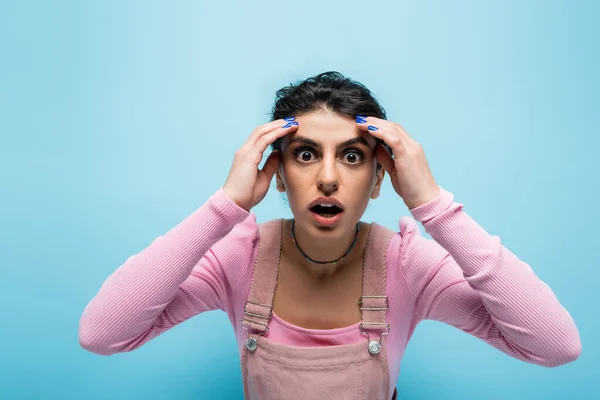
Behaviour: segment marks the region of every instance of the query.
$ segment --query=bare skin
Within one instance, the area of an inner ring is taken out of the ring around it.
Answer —
[[[316,112],[298,117],[299,127],[294,133],[287,136],[282,144],[282,163],[276,175],[277,187],[280,192],[286,191],[296,221],[295,230],[296,238],[303,251],[313,259],[323,261],[335,259],[344,254],[354,240],[356,224],[364,213],[369,201],[378,197],[383,177],[383,170],[376,171],[376,160],[373,152],[376,142],[374,138],[357,128],[355,120],[321,110]],[[295,325],[312,329],[331,329],[353,325],[361,320],[361,315],[357,302],[362,292],[362,267],[370,225],[360,221],[359,240],[350,253],[337,264],[317,264],[305,259],[293,243],[291,235],[291,220],[285,220],[282,233],[282,251],[278,283],[274,301],[274,312],[281,318]],[[318,196],[334,197],[344,204],[344,213],[339,223],[331,228],[321,226],[311,218],[308,208],[309,203]],[[321,148],[305,147],[304,143],[289,143],[295,137],[301,137],[316,141]],[[365,138],[366,143],[337,149],[338,144],[359,137]],[[353,148],[362,152],[362,156],[352,155]]]
[[[286,121],[278,120],[257,128],[237,153],[229,176],[223,190],[237,204],[248,210],[260,202],[266,195],[272,176],[276,175],[277,191],[286,192],[295,220],[295,235],[298,243],[310,258],[321,261],[335,260],[345,253],[355,238],[355,229],[370,200],[378,197],[384,174],[383,169],[376,170],[377,161],[375,157],[376,139],[368,133],[358,128],[353,118],[332,113],[327,110],[321,110],[296,117],[297,125],[282,129]],[[350,253],[337,264],[318,264],[305,259],[293,243],[291,235],[291,220],[285,220],[282,230],[282,252],[273,309],[275,314],[290,323],[309,329],[332,329],[352,325],[360,321],[361,314],[357,303],[362,291],[362,267],[370,225],[362,222],[358,241]],[[313,219],[308,205],[319,196],[334,197],[342,203],[344,210],[340,219],[334,226],[324,226]],[[266,147],[279,137],[284,137],[281,152],[272,152],[261,172],[257,168]],[[315,142],[316,146],[292,140],[302,138]],[[341,146],[346,141],[359,138],[364,141]]]
[[[297,255],[298,251],[292,241],[290,230],[291,226],[291,220],[285,220],[282,229],[282,249],[279,269],[278,284],[275,293],[273,311],[280,318],[292,324],[309,329],[333,329],[353,325],[361,320],[361,315],[357,302],[362,293],[362,271],[363,261],[370,225],[362,221],[358,241],[349,256],[348,262],[331,274],[312,274],[310,270],[298,267],[299,263]]]

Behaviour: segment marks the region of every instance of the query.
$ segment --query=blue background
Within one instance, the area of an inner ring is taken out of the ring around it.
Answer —
[[[286,2],[28,1],[0,2],[0,225],[1,276],[0,397],[15,399],[158,399],[242,398],[242,383],[233,331],[224,313],[215,311],[196,316],[131,353],[104,357],[84,351],[78,344],[78,323],[83,309],[113,270],[189,215],[225,182],[234,154],[255,127],[266,122],[277,88],[326,70],[337,70],[368,85],[387,110],[389,119],[398,122],[423,146],[437,182],[464,204],[467,213],[530,266],[548,284],[578,324],[584,351],[578,361],[552,369],[521,362],[450,326],[428,320],[419,325],[403,360],[398,387],[402,399],[536,399],[591,398],[597,396],[600,371],[597,234],[599,182],[599,1],[353,1]],[[397,229],[399,217],[410,214],[386,178],[382,196],[371,203],[363,219]],[[292,214],[273,186],[264,201],[253,209],[260,222]]]

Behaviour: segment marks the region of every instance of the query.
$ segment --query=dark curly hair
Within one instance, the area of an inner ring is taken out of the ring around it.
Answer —
[[[271,112],[271,121],[292,116],[298,116],[323,109],[342,115],[346,115],[353,118],[357,115],[365,115],[386,119],[385,109],[381,106],[367,87],[360,83],[336,71],[328,71],[281,88],[276,93],[276,99]],[[283,138],[279,138],[271,144],[272,150],[280,150]],[[392,155],[392,149],[380,139],[376,138],[377,142],[381,144]],[[378,162],[377,169],[382,168]]]

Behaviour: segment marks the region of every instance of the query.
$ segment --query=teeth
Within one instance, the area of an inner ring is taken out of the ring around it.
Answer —
[[[333,207],[333,205],[331,204],[319,204],[320,206],[325,207]]]

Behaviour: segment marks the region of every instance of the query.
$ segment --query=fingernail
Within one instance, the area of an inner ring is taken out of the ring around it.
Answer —
[[[299,125],[299,123],[295,121],[290,123],[293,125]]]
[[[357,123],[363,123],[367,122],[367,121],[361,118],[357,117],[356,120]]]
[[[292,121],[296,118],[293,116],[291,117],[284,118],[285,121]]]
[[[367,116],[361,115],[356,115],[357,118],[367,118]]]
[[[368,128],[368,130],[374,131],[378,130],[378,128],[374,126],[369,125]]]
[[[287,123],[287,124],[283,126],[283,128],[287,128],[291,126],[291,123]]]

